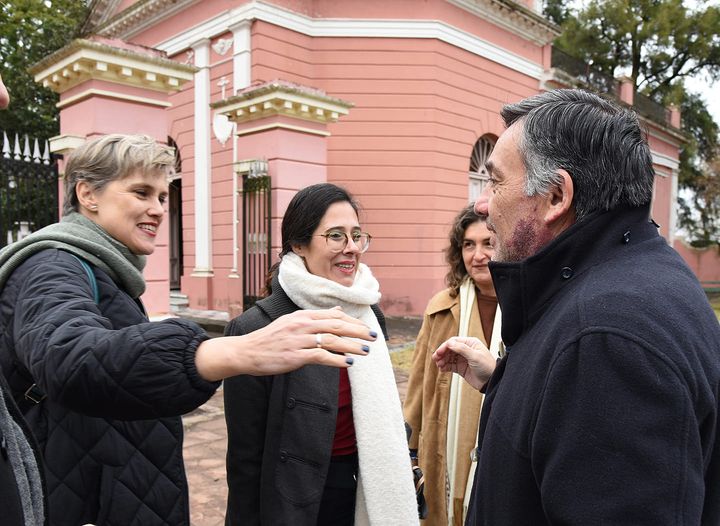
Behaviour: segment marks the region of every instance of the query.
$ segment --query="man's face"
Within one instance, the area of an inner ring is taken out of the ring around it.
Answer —
[[[5,86],[2,81],[2,77],[0,75],[0,109],[6,109],[9,103],[9,95]]]
[[[545,209],[545,199],[538,195],[530,197],[524,192],[526,172],[518,146],[522,131],[522,122],[514,124],[500,136],[486,165],[491,180],[475,204],[475,211],[479,214],[487,215],[487,227],[494,235],[495,261],[517,262],[527,258],[535,253],[547,243],[552,237],[543,220]]]

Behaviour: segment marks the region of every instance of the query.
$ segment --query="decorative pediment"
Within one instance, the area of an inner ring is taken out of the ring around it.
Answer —
[[[89,8],[87,17],[82,27],[82,34],[88,34],[94,31],[94,29],[108,21],[115,12],[121,0],[92,0]]]
[[[129,33],[134,33],[152,25],[165,18],[200,0],[140,0],[108,20],[103,20],[99,27],[95,26],[93,30],[102,35],[108,37],[125,36]]]
[[[279,115],[291,117],[322,123],[336,122],[340,116],[346,115],[353,104],[337,98],[331,97],[321,90],[284,81],[276,80],[270,82],[248,87],[234,96],[212,104],[211,107],[220,113],[227,116],[229,120],[240,123],[266,117]]]
[[[182,84],[192,79],[197,68],[168,59],[164,52],[115,40],[93,37],[93,40],[77,39],[34,65],[30,70],[36,81],[58,93],[62,93],[84,81],[97,79],[125,85],[145,88],[166,93],[170,93],[181,89]]]
[[[562,32],[558,26],[539,14],[518,3],[511,0],[447,0],[448,2],[474,14],[479,18],[486,20],[538,45],[545,45],[550,43]]]

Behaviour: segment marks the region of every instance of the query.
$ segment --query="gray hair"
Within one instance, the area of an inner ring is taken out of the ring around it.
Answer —
[[[519,121],[522,129],[519,147],[527,173],[525,189],[527,195],[546,195],[552,187],[560,182],[559,169],[565,169],[574,183],[574,206],[577,221],[596,211],[608,211],[624,206],[640,206],[651,202],[654,174],[650,150],[636,114],[589,92],[575,89],[558,89],[527,98],[517,103],[504,106],[501,115],[507,127]]]
[[[138,171],[144,174],[149,173],[165,174],[168,178],[174,174],[175,153],[173,148],[160,144],[154,138],[144,135],[134,135],[112,134],[93,139],[86,142],[72,153],[66,165],[64,186],[65,194],[63,209],[63,215],[78,211],[79,205],[76,189],[78,182],[85,181],[96,191],[102,191],[105,186],[111,182],[131,175]]]

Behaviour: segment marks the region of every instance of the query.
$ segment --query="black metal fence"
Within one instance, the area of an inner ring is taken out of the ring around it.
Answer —
[[[256,175],[252,172],[243,176],[243,307],[246,311],[260,298],[265,285],[266,278],[271,264],[271,233],[270,229],[271,213],[271,185],[270,177],[266,175]]]
[[[15,135],[14,145],[8,138],[7,134],[3,132],[3,147],[0,156],[0,248],[58,220],[58,173],[56,160],[50,156],[46,142],[43,154],[36,139],[31,149],[29,140],[26,136],[22,141]]]

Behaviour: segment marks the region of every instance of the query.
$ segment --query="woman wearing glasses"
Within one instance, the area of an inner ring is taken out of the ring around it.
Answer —
[[[378,337],[348,371],[321,366],[308,366],[291,373],[268,377],[236,376],[225,381],[225,411],[228,433],[227,477],[229,489],[226,525],[283,524],[297,525],[418,524],[417,508],[400,403],[385,340]],[[369,248],[371,236],[360,229],[357,205],[345,190],[331,184],[318,184],[303,189],[291,200],[282,222],[282,245],[279,265],[274,267],[270,295],[230,323],[225,334],[242,335],[262,327],[280,316],[301,309],[314,309],[341,306],[345,312],[367,323],[377,334],[384,330],[384,317],[376,305],[380,298],[379,285],[367,266],[360,263],[361,255]],[[318,347],[334,335],[317,335]]]

